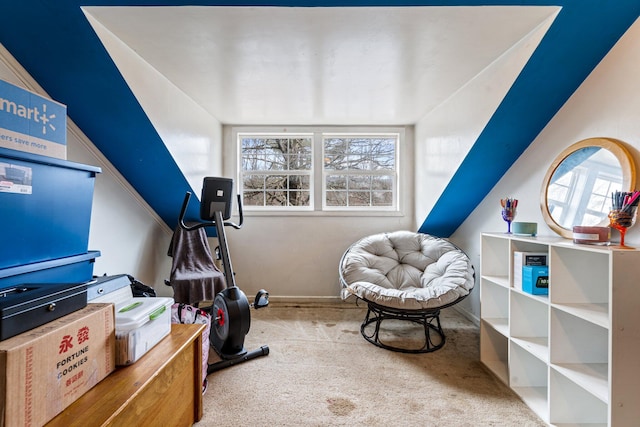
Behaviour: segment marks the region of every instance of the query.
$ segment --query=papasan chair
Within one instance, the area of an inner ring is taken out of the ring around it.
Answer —
[[[339,272],[342,289],[341,296],[343,300],[354,297],[365,302],[369,308],[360,329],[363,337],[372,344],[385,349],[407,353],[426,353],[440,349],[445,343],[446,338],[440,323],[440,310],[458,303],[470,293],[475,284],[475,271],[469,257],[460,249],[445,239],[418,232],[404,231],[395,231],[364,237],[349,247],[340,260]],[[406,321],[421,325],[424,329],[424,342],[419,346],[395,345],[383,342],[380,337],[382,323],[387,320]]]

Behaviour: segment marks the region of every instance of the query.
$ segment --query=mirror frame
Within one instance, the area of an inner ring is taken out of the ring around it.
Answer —
[[[621,141],[610,138],[590,138],[578,142],[568,147],[558,155],[549,168],[544,178],[541,190],[540,203],[541,212],[546,223],[552,230],[563,237],[573,239],[573,230],[564,228],[553,219],[548,209],[547,200],[547,191],[552,176],[561,163],[574,152],[584,148],[596,146],[610,151],[620,163],[622,170],[622,187],[624,191],[634,191],[636,183],[636,171],[634,159],[629,151]]]

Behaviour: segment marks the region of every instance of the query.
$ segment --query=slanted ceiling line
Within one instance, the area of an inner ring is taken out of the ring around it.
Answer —
[[[490,191],[619,39],[640,15],[640,2],[628,0],[614,3],[586,2],[565,5],[527,64],[452,178],[418,231],[445,237],[451,236]]]
[[[203,1],[124,0],[115,2],[102,0],[71,0],[44,2],[40,0],[0,1],[0,16],[4,17],[0,32],[0,38],[7,49],[52,98],[67,105],[69,116],[133,187],[172,229],[176,223],[176,212],[190,186],[83,14],[80,6],[121,5],[282,6],[314,7],[331,6],[512,6],[527,5],[562,6],[562,10],[530,60],[420,228],[447,237],[461,224],[603,57],[640,14],[640,2],[632,0],[603,1],[599,0],[515,1],[406,1],[400,4],[389,1],[334,0],[316,1]],[[461,209],[459,197],[461,193],[468,196]]]

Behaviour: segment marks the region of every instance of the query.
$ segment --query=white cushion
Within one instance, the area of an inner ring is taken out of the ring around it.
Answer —
[[[342,293],[343,300],[353,295],[386,307],[410,310],[416,310],[441,307],[469,294],[474,285],[474,269],[467,255],[462,251],[446,240],[426,234],[407,231],[396,231],[366,237],[352,245],[343,257],[340,268],[344,287]]]

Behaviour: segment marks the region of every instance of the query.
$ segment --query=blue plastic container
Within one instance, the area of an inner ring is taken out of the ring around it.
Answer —
[[[23,265],[8,268],[0,269],[0,289],[27,283],[37,284],[48,283],[85,283],[93,278],[93,270],[95,259],[100,256],[100,251],[89,251],[84,254]]]
[[[58,159],[8,149],[0,148],[0,269],[87,253],[95,177],[102,170],[98,167],[89,166]]]

